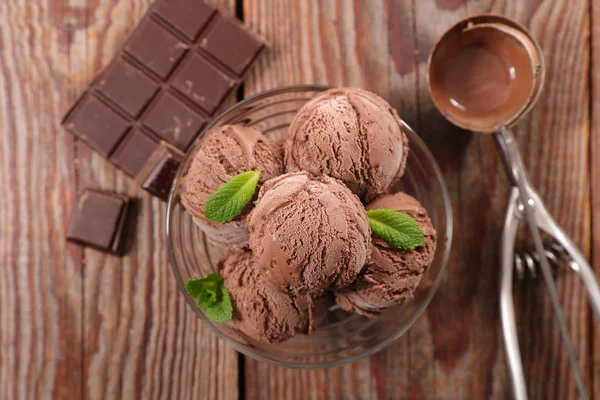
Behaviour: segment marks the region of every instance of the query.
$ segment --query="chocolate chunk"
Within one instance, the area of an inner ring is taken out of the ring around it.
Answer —
[[[91,247],[103,251],[118,254],[123,250],[121,244],[124,237],[123,233],[129,207],[129,198],[120,195],[90,190],[85,190],[78,200],[67,233],[67,240],[85,246]]]
[[[125,134],[129,127],[126,120],[97,98],[91,95],[82,99],[76,108],[67,118],[65,122],[65,127],[85,141],[93,148],[105,157],[109,155]]]
[[[160,78],[165,79],[188,48],[188,45],[182,42],[156,22],[151,19],[147,18],[142,20],[125,46],[125,51],[145,66],[157,74]]]
[[[164,140],[184,152],[223,104],[228,95],[232,93],[252,63],[264,48],[264,43],[235,19],[224,17],[214,8],[198,0],[156,0],[109,66],[94,80],[69,111],[63,122],[66,129],[83,140],[130,175],[137,175],[152,146],[152,141]],[[138,152],[132,149],[136,146],[141,146]]]
[[[154,12],[190,40],[194,41],[200,32],[217,11],[216,9],[198,0],[172,0],[168,1],[157,1],[153,9]]]
[[[209,62],[203,57],[196,54],[191,54],[174,74],[173,83],[173,87],[183,94],[190,100],[196,104],[211,115],[222,102],[227,94],[237,85],[237,81],[233,79]]]
[[[137,116],[143,108],[154,95],[158,89],[158,85],[144,73],[134,66],[121,58],[116,58],[108,68],[103,76],[98,82],[98,90],[111,100],[122,107],[131,116]]]
[[[184,154],[175,148],[169,145],[166,142],[162,141],[152,154],[135,179],[136,184],[140,185],[144,189],[162,200],[167,201],[173,180],[183,158]]]
[[[174,96],[168,92],[164,92],[155,102],[145,115],[142,118],[142,123],[156,135],[162,139],[174,145],[181,150],[185,151],[207,123],[209,119],[195,112]]]
[[[152,153],[158,146],[158,142],[153,139],[141,131],[136,129],[123,140],[111,158],[111,160],[114,164],[122,169],[131,176],[135,177],[150,157]]]
[[[242,75],[260,52],[264,46],[264,43],[254,36],[248,33],[247,29],[236,20],[224,17],[218,20],[200,41],[200,46],[238,75]]]

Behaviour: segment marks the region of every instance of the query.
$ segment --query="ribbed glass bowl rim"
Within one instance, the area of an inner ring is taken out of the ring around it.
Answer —
[[[285,362],[268,358],[253,352],[241,346],[221,333],[196,306],[192,299],[186,295],[185,284],[179,274],[172,239],[170,226],[175,200],[175,187],[184,166],[195,148],[198,141],[220,121],[233,112],[252,103],[276,95],[293,92],[314,91],[324,91],[332,88],[331,86],[321,85],[294,85],[280,87],[264,91],[249,97],[235,104],[213,119],[203,130],[189,148],[175,176],[170,190],[165,221],[169,263],[172,271],[176,279],[179,290],[192,310],[217,337],[233,347],[236,351],[260,361],[283,367],[299,369],[315,369],[335,367],[347,364],[377,353],[395,341],[407,331],[423,313],[431,301],[444,277],[451,250],[453,227],[453,218],[450,198],[442,172],[433,155],[423,141],[409,125],[402,121],[404,127],[409,129],[414,135],[413,145],[419,147],[434,171],[435,177],[441,187],[444,207],[446,211],[446,234],[447,239],[445,245],[447,247],[438,277],[434,283],[425,300],[406,324],[393,335],[374,346],[359,353],[342,359],[324,362],[304,363]]]

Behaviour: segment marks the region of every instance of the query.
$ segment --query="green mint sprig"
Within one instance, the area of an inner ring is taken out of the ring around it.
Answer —
[[[206,314],[209,319],[219,323],[232,320],[233,314],[233,307],[230,294],[224,284],[223,278],[216,274],[210,274],[205,277],[200,279],[192,279],[188,280],[185,287],[188,294],[193,298],[197,300],[197,307],[206,309]]]
[[[225,223],[231,221],[240,215],[245,207],[252,199],[256,190],[260,177],[260,171],[248,171],[237,175],[221,186],[210,196],[205,205],[204,210],[205,217],[209,220],[218,223]]]
[[[368,210],[367,213],[369,224],[373,233],[380,237],[388,243],[399,249],[406,250],[411,250],[424,245],[424,234],[422,229],[414,219],[407,214],[390,209],[377,209],[373,210]]]
[[[535,68],[534,75],[534,77],[538,77],[541,71],[541,65],[537,65]]]

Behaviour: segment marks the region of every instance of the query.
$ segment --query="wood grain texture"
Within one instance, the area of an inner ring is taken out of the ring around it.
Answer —
[[[423,137],[434,153],[444,172],[451,194],[456,224],[454,247],[446,279],[427,312],[403,338],[386,350],[368,360],[349,366],[322,372],[291,371],[246,361],[246,390],[249,398],[301,398],[307,394],[300,388],[315,385],[323,397],[362,398],[506,398],[510,396],[499,326],[498,277],[498,245],[509,187],[491,138],[460,131],[442,118],[431,103],[426,86],[426,59],[432,45],[443,31],[463,17],[480,12],[501,12],[528,26],[539,39],[547,58],[548,86],[537,107],[515,130],[533,181],[552,212],[588,255],[590,248],[588,88],[587,82],[589,46],[586,40],[588,9],[586,2],[544,2],[526,3],[515,1],[383,1],[379,2],[311,1],[302,3],[261,0],[244,0],[244,18],[251,27],[272,40],[271,50],[251,76],[246,87],[248,94],[278,86],[302,83],[360,86],[377,92],[401,110],[401,114]],[[531,398],[572,398],[577,394],[553,321],[551,309],[540,283],[527,281],[517,285],[520,333]],[[589,316],[580,282],[566,271],[557,279],[588,384],[591,380],[589,352],[590,336]],[[340,377],[346,377],[351,386],[340,385]]]
[[[541,99],[530,115],[518,124],[515,132],[533,183],[540,191],[551,212],[585,252],[589,252],[589,190],[588,157],[587,71],[589,48],[586,40],[587,10],[586,2],[553,2],[529,3],[510,1],[479,2],[466,2],[466,13],[497,12],[513,18],[528,26],[540,42],[547,59],[547,85]],[[430,315],[440,310],[437,301],[442,305],[456,304],[451,309],[458,321],[470,320],[467,326],[451,323],[452,335],[458,335],[456,326],[465,326],[463,338],[468,336],[468,347],[462,358],[466,360],[473,356],[471,389],[461,395],[471,398],[504,397],[508,395],[501,338],[494,329],[499,326],[498,307],[498,245],[509,186],[491,140],[484,136],[465,134],[458,139],[459,195],[456,244],[460,253],[460,266],[450,265],[449,274],[456,268],[451,291],[447,292],[444,285],[430,308]],[[576,391],[542,283],[529,280],[516,285],[521,345],[531,398],[575,398]],[[558,283],[572,334],[576,339],[578,354],[589,383],[589,316],[581,283],[575,275],[565,270],[559,277]],[[476,371],[498,371],[487,376]],[[566,25],[579,27],[566,31],[561,28]],[[429,143],[436,147],[435,141]]]
[[[437,387],[443,391],[446,385],[455,386],[450,392],[461,398],[504,398],[510,395],[504,362],[503,348],[498,330],[498,245],[509,186],[491,140],[484,136],[464,133],[457,137],[453,155],[455,164],[445,169],[452,193],[458,189],[458,202],[454,207],[457,223],[455,247],[459,252],[459,263],[451,262],[449,269],[449,282],[441,288],[428,312],[432,321],[445,321],[435,325],[434,346],[443,343],[444,356],[440,359],[436,351],[437,365],[446,366],[448,382],[442,368],[436,376]],[[519,124],[515,131],[534,185],[539,189],[551,212],[585,252],[589,253],[589,184],[587,82],[589,47],[586,40],[587,18],[587,5],[583,2],[526,3],[513,1],[470,1],[464,4],[467,15],[484,12],[497,12],[513,18],[528,26],[539,40],[546,55],[548,77],[545,92],[533,112]],[[541,283],[529,280],[515,286],[518,298],[520,337],[530,398],[575,398],[576,390],[553,320],[552,312]],[[581,283],[574,274],[564,271],[558,281],[571,332],[576,339],[578,354],[589,383],[589,316]],[[432,105],[428,100],[420,110],[426,124],[421,129],[426,133],[434,119],[426,110]],[[438,136],[427,140],[439,159],[449,152],[437,151],[441,140]],[[457,372],[471,377],[467,385],[457,383]],[[430,18],[425,2],[418,2],[417,17],[419,22],[419,7],[423,7],[425,18]],[[422,28],[438,24],[426,24],[424,20],[416,25],[420,40]],[[449,170],[458,171],[458,187],[452,177],[448,179]],[[445,13],[459,12],[461,8],[448,6]],[[566,25],[579,27],[566,31],[561,28]],[[444,306],[450,310],[449,314],[444,312]],[[463,346],[463,355],[458,351]]]
[[[416,46],[413,5],[411,1],[395,1],[353,2],[345,1],[277,2],[246,0],[244,4],[244,20],[255,30],[272,40],[270,51],[248,80],[245,94],[250,94],[273,87],[302,83],[315,83],[363,87],[376,92],[391,102],[408,122],[414,125],[418,119],[417,100],[418,60],[415,56]],[[319,398],[433,398],[435,394],[433,359],[430,322],[422,317],[409,332],[387,350],[371,358],[352,365],[325,371],[292,371],[264,365],[248,360],[246,366],[246,391],[248,398],[302,398],[309,395]],[[316,387],[318,391],[307,394],[302,387]]]
[[[92,399],[142,398],[147,399],[232,399],[238,396],[237,368],[238,364],[237,354],[205,329],[179,293],[168,263],[164,227],[166,204],[147,194],[141,194],[131,180],[82,143],[78,148],[81,162],[79,170],[79,187],[92,186],[141,196],[137,206],[137,223],[133,234],[134,240],[127,256],[118,259],[92,250],[85,250],[83,282],[83,344],[84,367],[83,376],[85,398]],[[147,0],[104,0],[88,5],[82,50],[70,56],[85,66],[75,85],[80,91],[97,72],[107,64],[126,38],[127,34],[146,11],[151,2]],[[233,14],[235,5],[233,1],[212,1],[226,13]]]
[[[0,231],[0,347],[0,399],[155,398],[199,398],[229,399],[238,397],[237,354],[202,327],[179,293],[168,265],[164,232],[165,204],[142,194],[136,206],[137,221],[129,254],[122,259],[64,243],[72,206],[79,191],[86,187],[100,188],[138,196],[138,192],[129,179],[82,143],[75,140],[59,126],[62,115],[91,79],[111,58],[150,3],[142,0],[30,1],[11,0],[0,3],[0,211],[1,224]],[[233,13],[233,1],[214,2],[225,12]]]
[[[591,29],[591,108],[591,129],[590,133],[591,149],[591,202],[592,220],[591,261],[596,273],[596,278],[600,281],[600,24],[600,1],[592,0],[590,25]],[[596,398],[600,397],[600,324],[592,320],[593,341],[589,348],[592,355],[591,366],[591,373],[593,381],[593,392]]]
[[[460,131],[442,118],[431,104],[426,85],[426,58],[438,35],[459,19],[478,12],[501,12],[527,25],[542,44],[547,64],[547,85],[537,106],[515,131],[531,178],[550,210],[598,269],[600,264],[600,146],[600,0],[567,0],[526,2],[515,0],[242,0],[247,25],[269,39],[271,46],[246,81],[245,95],[284,85],[304,83],[357,86],[375,91],[391,102],[426,141],[442,168],[451,193],[456,228],[453,250],[446,278],[428,310],[402,338],[376,356],[339,368],[311,371],[290,370],[244,359],[245,382],[238,382],[238,355],[201,325],[178,292],[168,264],[164,233],[165,204],[142,193],[136,205],[136,220],[130,252],[123,259],[65,244],[64,237],[77,193],[86,186],[139,195],[131,180],[59,127],[61,116],[91,79],[110,59],[152,0],[4,0],[0,2],[0,399],[67,399],[168,398],[234,399],[244,392],[247,399],[403,399],[502,399],[510,397],[498,317],[498,245],[509,186],[491,139]],[[576,399],[576,390],[542,283],[529,279],[515,285],[520,340],[531,399]],[[580,359],[595,398],[600,397],[600,329],[592,320],[581,284],[572,272],[563,268],[556,278]],[[235,0],[211,0],[230,15],[235,10]]]
[[[493,290],[483,297],[478,296],[492,276],[492,269],[481,269],[477,267],[484,251],[483,244],[487,234],[494,235],[494,226],[481,227],[481,220],[488,220],[489,205],[488,188],[483,175],[475,174],[466,177],[465,173],[472,169],[479,170],[482,166],[478,157],[481,145],[473,135],[464,132],[448,123],[435,109],[428,94],[426,60],[431,49],[438,37],[453,24],[469,14],[464,2],[426,2],[415,2],[417,59],[419,63],[418,76],[418,129],[442,168],[451,196],[455,225],[452,254],[445,279],[426,313],[430,327],[429,332],[430,340],[426,345],[431,348],[432,357],[429,362],[433,377],[431,384],[423,384],[422,398],[491,398],[494,385],[501,390],[495,396],[501,398],[506,397],[506,388],[503,374],[495,371],[499,351],[494,307],[497,298]],[[492,374],[484,374],[484,370],[496,372]],[[487,338],[487,343],[483,342],[482,337]]]
[[[82,281],[81,252],[77,247],[65,245],[64,237],[76,191],[76,179],[72,166],[74,162],[73,139],[63,133],[57,117],[70,100],[68,53],[58,44],[68,33],[68,26],[55,21],[56,15],[65,13],[61,5],[50,7],[47,1],[37,1],[27,6],[21,1],[9,0],[0,2],[0,383],[0,399],[59,398],[79,397],[82,386]]]
[[[589,3],[582,1],[528,3],[512,2],[469,3],[469,12],[481,6],[516,19],[528,26],[541,45],[546,61],[546,86],[539,101],[529,116],[519,123],[515,131],[532,183],[538,190],[550,212],[588,257],[590,253],[590,239],[589,110],[589,43],[588,39]],[[529,391],[532,398],[577,398],[577,391],[553,316],[552,308],[544,289],[544,285],[540,277],[537,282],[530,279],[516,285],[519,334]],[[558,272],[557,284],[587,385],[591,387],[592,372],[590,368],[591,318],[582,284],[577,275],[565,267]]]
[[[363,87],[376,92],[385,98],[392,99],[392,90],[407,91],[407,97],[414,97],[415,81],[405,88],[401,87],[402,79],[398,73],[392,70],[390,50],[389,23],[389,4],[379,1],[364,2],[352,1],[277,1],[245,0],[243,4],[245,22],[253,29],[269,39],[270,47],[266,55],[261,58],[247,80],[245,94],[249,95],[271,88],[293,84],[308,83]],[[353,398],[358,399],[383,398],[390,387],[399,388],[404,393],[409,384],[409,353],[397,354],[393,360],[387,357],[387,352],[370,359],[365,359],[350,365],[334,369],[313,371],[293,370],[267,365],[247,358],[245,373],[246,397],[250,399],[274,398],[281,399],[294,399]],[[385,373],[387,366],[398,373],[390,382]],[[397,342],[404,349],[408,349],[408,336]],[[407,37],[407,45],[412,53],[412,40]],[[403,67],[412,69],[412,61]],[[411,2],[405,2],[409,12]],[[405,30],[409,25],[398,28]]]

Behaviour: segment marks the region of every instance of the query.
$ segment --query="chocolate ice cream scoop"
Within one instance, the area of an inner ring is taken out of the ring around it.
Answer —
[[[316,177],[304,172],[283,175],[265,183],[260,192],[255,207],[249,216],[248,225],[250,232],[249,244],[259,260],[259,265],[268,280],[277,287],[292,293],[306,293],[319,294],[330,288],[342,288],[352,283],[369,257],[371,244],[370,231],[365,209],[356,196],[345,186],[335,179],[325,176]]]
[[[210,134],[201,145],[187,174],[181,199],[186,210],[193,216],[196,223],[204,232],[211,242],[222,245],[233,245],[242,246],[248,243],[248,232],[245,226],[245,219],[249,210],[236,220],[223,224],[218,224],[206,219],[204,215],[204,207],[208,199],[219,187],[238,174],[251,170],[261,170],[261,183],[283,173],[283,156],[281,146],[268,140],[258,131],[252,128],[235,125],[225,125],[217,131]]]
[[[308,333],[324,319],[330,302],[326,296],[313,299],[308,295],[294,296],[278,290],[264,280],[264,276],[256,264],[256,260],[250,250],[242,249],[230,252],[219,262],[218,268],[224,279],[224,283],[230,294],[234,308],[233,319],[230,323],[232,327],[244,336],[254,340],[271,343],[284,341],[299,333]]]
[[[402,129],[401,121],[397,113],[385,100],[368,91],[352,88],[340,88],[326,91],[303,106],[292,122],[289,131],[289,137],[285,145],[286,172],[307,171],[317,175],[324,174],[343,181],[350,189],[362,199],[369,201],[378,195],[384,193],[394,181],[400,178],[404,172],[408,150],[408,140]]]
[[[391,209],[410,215],[423,228],[425,244],[413,250],[399,250],[378,237],[373,237],[372,253],[371,258],[356,280],[350,287],[336,292],[336,301],[345,310],[355,312],[370,317],[375,317],[388,307],[407,301],[412,299],[423,275],[432,262],[436,247],[436,233],[424,207],[414,198],[404,193],[399,192],[392,195],[382,195],[368,205],[366,209]]]

